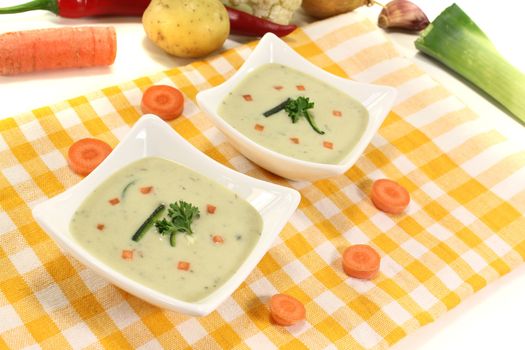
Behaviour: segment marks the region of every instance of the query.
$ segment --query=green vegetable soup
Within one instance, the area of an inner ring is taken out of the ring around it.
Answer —
[[[81,246],[113,269],[146,286],[185,301],[197,301],[209,295],[233,275],[250,253],[258,241],[262,230],[262,220],[259,214],[249,203],[221,185],[177,163],[160,158],[148,157],[137,161],[116,172],[98,187],[81,205],[74,214],[69,228],[74,238]]]
[[[339,90],[315,78],[283,65],[275,64],[265,64],[248,74],[229,94],[223,101],[218,110],[219,115],[240,132],[255,142],[276,152],[302,160],[331,164],[336,164],[343,160],[355,146],[364,132],[369,118],[367,109],[358,101]]]

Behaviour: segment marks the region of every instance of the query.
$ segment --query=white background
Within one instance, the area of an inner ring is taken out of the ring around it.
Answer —
[[[113,67],[40,73],[14,77],[0,77],[0,119],[11,116],[139,77],[190,62],[189,60],[176,59],[165,54],[154,46],[145,37],[139,18],[113,18],[68,20],[40,11],[30,13],[0,16],[0,33],[9,31],[69,25],[110,25],[116,27],[118,39],[118,52],[116,61]],[[524,349],[525,309],[525,264],[494,283],[488,286],[433,323],[420,329],[394,346],[393,350],[418,349],[422,350],[463,349]],[[457,0],[458,4],[470,15],[491,38],[502,54],[523,71],[525,71],[525,62],[523,18],[524,14],[521,1],[513,0],[498,2],[489,1]],[[413,45],[415,35],[388,32],[388,36],[405,56],[412,58],[419,66],[450,90],[496,129],[513,139],[518,148],[525,150],[525,129],[477,92],[416,51]],[[431,20],[453,1],[425,0],[413,0],[425,11]],[[375,7],[356,10],[375,21],[381,8]],[[232,47],[246,40],[242,38],[226,41],[225,48]],[[0,2],[2,7],[22,1],[9,0]],[[300,15],[297,20],[301,22],[305,20]]]

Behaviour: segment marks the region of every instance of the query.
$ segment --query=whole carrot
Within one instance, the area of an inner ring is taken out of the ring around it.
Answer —
[[[47,70],[67,68],[75,68],[110,65],[114,62],[116,54],[116,34],[113,27],[66,27],[62,28],[56,28],[11,32],[0,35],[0,75],[12,75]]]

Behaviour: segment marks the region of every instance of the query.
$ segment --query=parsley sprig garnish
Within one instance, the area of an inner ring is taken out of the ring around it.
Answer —
[[[266,117],[268,117],[284,109],[293,122],[291,123],[296,123],[301,117],[305,117],[308,122],[314,131],[322,135],[326,132],[319,129],[314,120],[312,115],[307,111],[315,106],[313,101],[312,103],[308,97],[299,96],[295,99],[289,98],[283,102],[262,114]]]
[[[168,210],[168,219],[164,218],[160,220],[155,221],[155,226],[159,234],[166,235],[170,235],[170,246],[176,246],[176,233],[183,233],[191,235],[193,234],[191,226],[194,220],[200,217],[200,212],[198,208],[190,203],[181,200],[170,204]]]

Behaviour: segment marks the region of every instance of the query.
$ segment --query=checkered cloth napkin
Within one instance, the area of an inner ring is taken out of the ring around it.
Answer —
[[[525,151],[485,124],[456,98],[397,52],[375,25],[353,13],[307,26],[285,39],[299,53],[330,72],[357,80],[393,86],[399,90],[397,104],[361,158],[346,174],[317,182],[290,182],[264,171],[240,155],[194,104],[195,93],[224,81],[238,69],[254,47],[253,43],[190,65],[142,78],[0,121],[0,348],[93,349],[220,348],[253,349],[384,349],[459,304],[463,300],[521,263],[525,257],[525,180]],[[98,137],[115,146],[139,117],[142,90],[155,83],[168,83],[178,87],[188,96],[184,116],[172,122],[171,126],[207,155],[243,173],[296,188],[302,193],[301,205],[257,267],[227,301],[208,317],[194,318],[152,306],[110,284],[61,251],[31,217],[31,208],[82,180],[68,169],[65,156],[71,142],[84,137]],[[381,275],[370,282],[347,277],[342,270],[340,256],[345,246],[365,242],[375,247],[382,256]],[[409,190],[413,199],[406,215],[389,216],[375,209],[368,197],[371,181],[384,177],[396,180]],[[293,327],[278,327],[269,323],[268,297],[277,292],[293,295],[306,305],[307,320]]]

